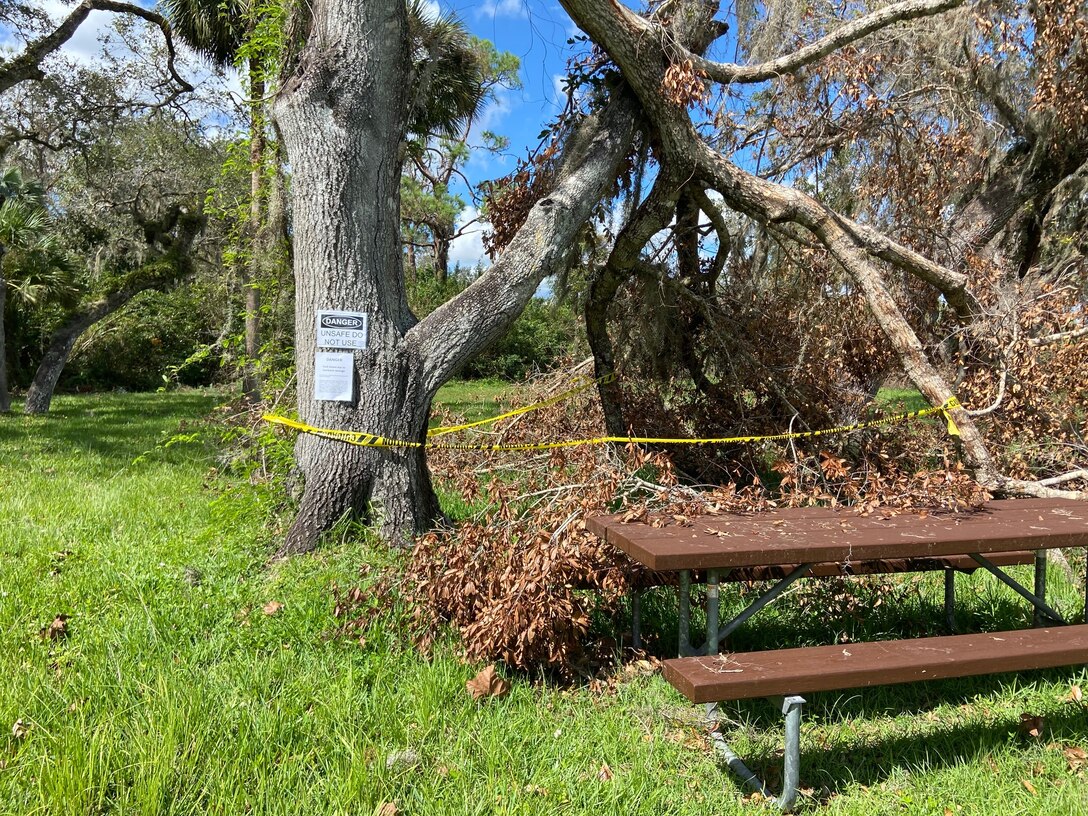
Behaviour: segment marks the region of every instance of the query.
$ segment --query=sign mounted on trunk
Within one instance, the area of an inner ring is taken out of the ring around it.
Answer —
[[[319,348],[329,348],[363,350],[367,347],[368,322],[366,313],[323,310],[318,310],[316,318],[317,341],[315,345]]]

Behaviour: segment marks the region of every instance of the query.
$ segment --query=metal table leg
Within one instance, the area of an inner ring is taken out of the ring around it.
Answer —
[[[679,656],[686,657],[700,653],[692,647],[690,640],[690,610],[691,574],[690,570],[680,571],[678,623],[678,648]]]
[[[708,569],[707,574],[707,638],[704,648],[704,654],[713,655],[718,652],[719,636],[719,598],[720,580],[719,571],[715,569]]]
[[[955,618],[955,580],[956,572],[953,568],[947,567],[944,570],[945,591],[944,594],[944,601],[946,626],[950,634],[957,633],[957,628]]]
[[[637,650],[641,648],[641,603],[642,591],[636,588],[632,590],[631,595],[632,625],[632,648]]]
[[[806,575],[815,564],[809,563],[798,566],[769,590],[758,598],[738,615],[723,627],[720,628],[718,634],[720,639],[724,639],[755,614],[778,597],[793,583]]]
[[[978,553],[970,553],[971,558],[985,568],[999,580],[1011,589],[1018,593],[1034,606],[1037,613],[1041,613],[1053,623],[1062,624],[1066,623],[1058,612],[1046,604],[1044,600],[1025,588],[984,556]]]
[[[1046,590],[1047,555],[1045,550],[1041,549],[1035,551],[1034,568],[1034,595],[1042,601],[1045,601]],[[1037,628],[1045,625],[1046,621],[1044,615],[1037,606],[1034,611],[1033,620],[1033,626]]]
[[[796,802],[799,786],[800,752],[799,738],[802,706],[805,701],[801,696],[792,695],[770,699],[781,709],[785,719],[785,743],[782,793],[774,800],[782,811],[789,811]],[[766,785],[730,747],[716,726],[716,704],[707,704],[707,717],[711,727],[711,738],[716,751],[722,755],[731,771],[749,788],[771,799],[773,795]]]

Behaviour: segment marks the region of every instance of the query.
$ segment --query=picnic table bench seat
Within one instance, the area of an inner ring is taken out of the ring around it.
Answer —
[[[784,811],[792,807],[797,798],[800,759],[799,738],[801,706],[805,701],[801,694],[931,680],[1088,664],[1088,624],[1060,627],[845,644],[678,658],[663,662],[664,678],[693,703],[708,703],[707,716],[713,723],[718,702],[768,696],[780,703],[786,721],[783,791],[776,801]],[[721,733],[712,730],[713,743],[732,769],[745,783],[771,798],[766,786],[729,747]]]

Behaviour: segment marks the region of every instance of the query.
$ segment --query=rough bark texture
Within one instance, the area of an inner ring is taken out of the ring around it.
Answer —
[[[534,207],[521,231],[487,274],[418,324],[406,304],[399,236],[399,153],[405,127],[407,56],[404,4],[335,3],[315,5],[309,38],[274,108],[293,169],[296,294],[296,349],[300,418],[313,425],[359,430],[401,440],[424,441],[432,397],[455,370],[508,328],[546,275],[557,270],[574,238],[615,172],[632,137],[634,103],[622,93],[603,115],[586,121],[569,143],[556,189]],[[441,516],[422,450],[361,448],[302,434],[295,450],[305,486],[298,515],[279,554],[312,550],[323,532],[344,515],[372,515],[389,541],[405,544],[411,535],[427,529]],[[370,319],[368,350],[355,352],[356,400],[352,403],[314,401],[315,310],[331,308],[366,312]]]

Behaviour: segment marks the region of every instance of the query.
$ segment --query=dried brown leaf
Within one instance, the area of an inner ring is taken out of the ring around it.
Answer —
[[[481,671],[473,678],[466,682],[466,689],[473,699],[478,700],[494,697],[501,697],[509,693],[511,687],[509,683],[497,674],[496,668],[493,663]]]
[[[284,608],[284,604],[278,601],[271,600],[262,607],[262,612],[267,616],[272,616],[277,614]]]
[[[1027,713],[1022,713],[1020,717],[1019,729],[1020,735],[1033,739],[1037,739],[1042,736],[1044,728],[1044,717]]]
[[[69,634],[67,626],[68,615],[62,614],[58,614],[51,623],[43,627],[39,631],[39,636],[44,640],[57,640],[65,637]]]

